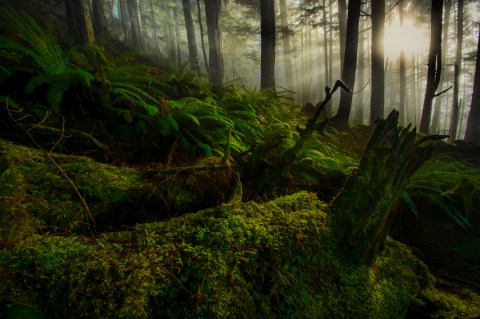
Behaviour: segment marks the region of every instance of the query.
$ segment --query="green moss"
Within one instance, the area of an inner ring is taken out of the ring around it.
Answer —
[[[135,168],[114,166],[98,163],[86,157],[64,155],[53,153],[49,154],[63,169],[85,199],[96,222],[96,226],[99,231],[114,230],[125,225],[131,225],[141,221],[161,220],[171,216],[214,205],[222,200],[232,186],[225,170],[205,171],[190,173],[160,174],[161,170],[151,170],[147,172]],[[12,242],[40,231],[84,234],[90,232],[87,215],[80,200],[67,180],[41,151],[0,140],[0,222],[0,238],[3,243]],[[200,161],[198,165],[212,168],[222,165],[219,158],[212,157],[207,161]]]
[[[332,255],[330,235],[326,223],[325,205],[309,193],[298,193],[263,204],[250,202],[224,205],[162,222],[139,224],[132,231],[107,233],[95,239],[80,236],[62,237],[46,235],[36,235],[1,253],[0,286],[2,296],[0,308],[9,307],[12,318],[19,318],[15,313],[24,311],[23,304],[28,303],[40,313],[48,313],[50,318],[76,317],[93,318],[350,318],[402,318],[410,305],[429,282],[428,272],[423,264],[415,258],[405,246],[389,239],[385,250],[371,267],[345,267]]]

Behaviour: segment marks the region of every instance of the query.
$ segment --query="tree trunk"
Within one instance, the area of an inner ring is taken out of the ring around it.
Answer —
[[[154,39],[155,50],[155,54],[160,60],[161,56],[161,51],[160,46],[158,40],[158,33],[157,26],[154,9],[153,2],[153,0],[149,0],[150,12],[150,18],[152,22],[152,26]]]
[[[291,50],[290,39],[290,30],[289,25],[288,12],[286,4],[286,0],[279,0],[280,14],[280,21],[281,25],[282,39],[284,51],[284,59],[285,63],[284,65],[285,69],[286,85],[287,90],[294,90],[293,81],[293,74]],[[291,97],[291,94],[288,95]]]
[[[471,104],[466,129],[465,136],[465,140],[475,145],[480,146],[480,26],[479,29],[479,33],[477,50],[476,63],[474,82],[473,89]]]
[[[406,80],[406,67],[405,54],[403,50],[401,50],[399,60],[399,76],[400,84],[399,82],[400,90],[399,104],[400,120],[399,118],[401,124],[405,125],[407,121],[406,120],[407,105],[406,101],[408,101],[407,97]],[[400,25],[403,26],[404,14],[404,0],[401,0],[398,2],[399,6],[399,13]]]
[[[325,85],[329,85],[332,84],[328,82],[330,77],[329,72],[329,66],[328,35],[327,12],[327,9],[326,0],[323,0],[323,38],[324,46],[323,50],[325,55],[324,60],[324,69],[325,81]]]
[[[196,72],[199,72],[198,53],[196,43],[196,39],[192,16],[191,11],[190,0],[182,0],[184,15],[187,34],[188,45],[189,49],[189,59],[191,68]]]
[[[428,62],[427,84],[426,87],[420,127],[420,132],[426,134],[429,132],[432,109],[432,102],[436,91],[439,85],[441,72],[441,54],[442,26],[442,20],[443,0],[432,0],[431,15],[431,35]]]
[[[204,59],[205,67],[208,74],[208,72],[209,68],[207,55],[206,53],[204,37],[204,30],[202,20],[202,13],[200,5],[200,0],[196,0],[197,5],[198,17],[198,21],[200,30],[200,34],[201,46]]]
[[[260,3],[261,25],[261,89],[266,89],[275,90],[275,41],[276,37],[275,30],[275,19],[274,0],[262,0]]]
[[[175,37],[176,48],[175,53],[176,51],[176,57],[175,59],[177,67],[179,68],[181,67],[183,63],[183,59],[181,45],[182,41],[181,34],[178,22],[179,21],[178,14],[177,0],[172,0],[172,9],[174,20],[173,18],[174,23]]]
[[[348,14],[347,25],[346,40],[345,55],[343,64],[342,79],[349,88],[353,90],[354,89],[356,69],[357,60],[359,21],[361,4],[361,0],[350,0],[348,4]],[[350,114],[352,101],[352,94],[347,92],[342,91],[341,94],[339,107],[336,117],[335,115],[336,120],[348,122]]]
[[[372,57],[371,55],[372,63],[372,75],[371,79],[372,83],[371,90],[371,113],[370,117],[372,122],[379,118],[384,118],[385,94],[385,72],[384,65],[385,61],[384,54],[384,39],[385,5],[385,0],[372,0],[371,4],[372,18]]]
[[[127,0],[127,6],[130,19],[129,23],[131,34],[132,44],[134,49],[140,51],[144,49],[143,44],[141,33],[141,26],[139,12],[139,8],[138,0]]]
[[[450,142],[454,142],[456,139],[458,127],[459,117],[459,83],[460,79],[462,58],[463,40],[463,0],[458,0],[457,3],[458,14],[457,15],[457,32],[456,55],[454,69],[454,81],[453,94],[452,113],[450,125]]]
[[[209,68],[208,70],[210,83],[215,87],[220,87],[223,85],[224,75],[224,66],[222,49],[221,36],[219,21],[221,5],[220,0],[204,0],[209,44]]]
[[[339,30],[340,52],[340,54],[341,74],[343,74],[343,66],[345,59],[346,44],[347,30],[347,7],[346,0],[338,0],[338,12]]]
[[[431,155],[433,150],[433,146],[419,148],[415,142],[416,130],[410,130],[410,126],[403,128],[398,124],[399,113],[395,110],[390,113],[387,119],[379,121],[362,157],[359,166],[348,179],[342,191],[333,201],[330,206],[329,221],[339,254],[346,261],[356,264],[371,264],[379,252],[382,250],[393,219],[398,201],[403,195],[403,190],[410,177]]]
[[[99,38],[107,32],[107,24],[104,11],[104,1],[102,0],[92,0],[92,17],[93,27],[95,38]]]
[[[358,50],[358,68],[357,72],[359,93],[356,98],[355,109],[355,121],[360,124],[363,124],[364,111],[364,90],[363,90],[365,83],[364,75],[365,71],[365,34],[361,32],[360,36]],[[364,24],[363,19],[360,23],[360,29],[363,30]]]
[[[95,40],[91,17],[90,14],[88,2],[87,0],[65,0],[67,21],[69,33],[75,43],[84,45],[93,43]]]
[[[442,57],[442,65],[444,69],[444,72],[442,72],[440,77],[439,88],[443,88],[446,76],[446,61],[448,53],[449,47],[448,36],[451,7],[452,7],[452,0],[445,0],[445,19],[443,23],[442,53],[443,51]],[[432,119],[431,132],[437,132],[439,128],[440,121],[440,117],[442,106],[442,98],[438,96],[435,100]]]

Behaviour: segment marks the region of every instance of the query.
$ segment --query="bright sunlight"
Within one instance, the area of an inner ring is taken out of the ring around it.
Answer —
[[[396,18],[390,25],[386,25],[385,32],[385,38],[384,42],[385,48],[385,55],[390,58],[395,58],[399,56],[401,51],[403,50],[406,57],[412,56],[413,54],[427,50],[429,43],[428,36],[425,31],[416,27],[411,20],[404,20],[402,27]]]

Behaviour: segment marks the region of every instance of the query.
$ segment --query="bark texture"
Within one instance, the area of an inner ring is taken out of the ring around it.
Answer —
[[[410,126],[403,128],[398,124],[399,114],[395,109],[390,114],[386,120],[379,120],[374,132],[361,159],[359,166],[348,179],[342,191],[331,204],[329,216],[333,234],[336,240],[340,255],[346,260],[356,264],[371,264],[382,249],[390,229],[391,223],[395,213],[397,204],[403,193],[403,189],[410,176],[431,156],[433,149],[431,145],[420,149],[415,141],[416,134],[415,129],[411,130]]]
[[[263,0],[260,2],[261,24],[261,89],[266,89],[275,90],[275,47],[276,43],[275,24],[275,17],[274,0]]]

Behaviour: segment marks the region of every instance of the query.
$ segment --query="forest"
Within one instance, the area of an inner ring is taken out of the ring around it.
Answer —
[[[480,319],[480,2],[471,0],[0,0],[0,318],[472,318]]]

